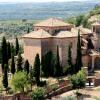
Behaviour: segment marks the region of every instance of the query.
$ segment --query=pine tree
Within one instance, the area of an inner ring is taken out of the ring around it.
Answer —
[[[11,73],[14,74],[16,69],[15,68],[14,56],[12,54],[11,63]]]
[[[55,76],[58,77],[62,75],[63,73],[62,72],[62,68],[60,64],[59,51],[59,47],[57,45],[57,53],[56,58],[55,71]]]
[[[2,82],[5,89],[6,87],[6,91],[7,93],[8,83],[8,76],[7,72],[8,68],[6,64],[4,66],[4,70],[3,81]]]
[[[30,67],[28,60],[25,61],[24,69],[27,73],[28,75],[29,71],[29,65]]]
[[[39,54],[37,54],[35,58],[34,67],[34,76],[37,83],[37,86],[40,81],[40,61]]]
[[[7,45],[5,37],[3,37],[1,46],[1,50],[2,54],[1,52],[2,56],[2,72],[4,70],[4,66],[5,64],[8,65],[8,61],[7,52]]]
[[[18,53],[17,64],[17,71],[22,71],[23,70],[22,65],[23,61],[22,57],[20,53]]]
[[[19,51],[19,44],[17,36],[16,38],[16,55],[18,55]]]
[[[11,47],[9,41],[7,44],[7,51],[8,61],[11,57]]]
[[[75,67],[76,65],[75,71],[76,69],[76,73],[80,70],[81,70],[82,65],[83,66],[82,62],[82,58],[81,45],[80,34],[80,30],[78,31],[78,35],[77,48],[77,52],[76,63]]]

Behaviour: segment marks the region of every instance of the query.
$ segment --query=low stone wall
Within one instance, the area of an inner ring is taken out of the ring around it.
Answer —
[[[10,96],[0,96],[0,100],[31,100],[31,97],[29,97],[22,93],[20,93]]]
[[[58,89],[54,91],[53,91],[45,96],[47,97],[45,98],[49,98],[49,99],[54,96],[59,95],[68,91],[72,89],[71,86],[65,86],[63,87]]]
[[[95,80],[94,78],[94,86],[100,86],[100,78],[96,78]]]

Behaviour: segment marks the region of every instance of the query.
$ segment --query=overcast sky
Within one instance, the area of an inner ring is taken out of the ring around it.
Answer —
[[[0,2],[50,2],[55,1],[59,2],[66,1],[87,1],[85,0],[0,0]]]

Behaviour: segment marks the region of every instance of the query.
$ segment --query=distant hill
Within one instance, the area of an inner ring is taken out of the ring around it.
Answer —
[[[94,8],[95,5],[100,4],[100,0],[86,0],[88,1],[81,0],[81,2],[55,2],[39,3],[10,3],[12,4],[8,3],[1,3],[0,6],[0,19],[3,20],[12,20],[27,19],[39,20],[40,19],[45,19],[49,17],[67,18],[74,16],[75,16],[89,12],[92,8]]]

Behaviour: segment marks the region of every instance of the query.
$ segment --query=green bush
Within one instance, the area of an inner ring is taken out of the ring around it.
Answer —
[[[8,94],[10,94],[10,95],[14,93],[14,92],[11,88],[9,91],[8,89]]]
[[[45,100],[45,96],[44,98],[45,94],[45,90],[43,88],[37,87],[39,88],[34,89],[32,93],[32,100]]]
[[[86,75],[83,69],[82,70],[78,72],[78,73],[73,75],[69,78],[71,82],[73,90],[74,89],[75,89],[79,88],[77,89],[85,87],[86,79]]]

